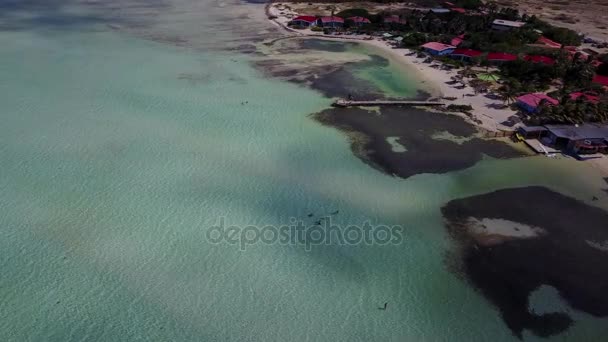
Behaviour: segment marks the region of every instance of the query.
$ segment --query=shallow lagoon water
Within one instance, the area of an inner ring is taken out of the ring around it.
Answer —
[[[135,341],[269,340],[467,340],[514,341],[494,307],[446,267],[443,258],[452,245],[443,227],[440,207],[449,200],[513,186],[544,185],[586,201],[603,186],[598,173],[575,162],[530,158],[507,160],[484,159],[471,168],[442,175],[422,174],[404,180],[384,175],[352,155],[347,137],[314,121],[308,115],[329,106],[330,100],[304,87],[266,78],[251,66],[248,57],[234,53],[178,47],[137,38],[128,33],[106,29],[87,31],[69,28],[58,31],[22,30],[0,32],[0,100],[2,104],[0,132],[0,256],[0,339],[4,341],[75,340]],[[307,252],[302,246],[254,245],[241,252],[235,246],[209,244],[204,235],[222,216],[232,225],[285,224],[292,217],[306,219],[308,212],[325,213],[339,209],[335,222],[343,226],[365,222],[405,226],[404,243],[394,246],[318,246]],[[558,339],[598,340],[605,335],[605,321],[585,316]],[[389,301],[389,311],[376,309]],[[594,205],[607,206],[605,196]]]

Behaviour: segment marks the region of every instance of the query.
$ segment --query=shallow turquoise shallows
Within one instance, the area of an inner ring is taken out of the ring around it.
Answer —
[[[542,184],[582,200],[598,189],[601,180],[596,172],[575,162],[538,157],[506,161],[487,159],[467,170],[441,175],[419,175],[406,180],[386,176],[354,157],[344,134],[315,122],[307,115],[324,108],[332,101],[306,88],[263,77],[243,55],[188,49],[143,40],[115,30],[85,31],[67,29],[60,31],[17,30],[0,32],[0,341],[375,341],[515,341],[494,307],[446,267],[445,255],[454,246],[445,233],[439,209],[448,200],[511,186]],[[370,223],[405,226],[404,241],[398,245],[320,245],[307,252],[303,246],[259,243],[242,251],[235,246],[209,243],[205,234],[222,216],[229,225],[276,225],[338,210],[333,222],[341,225]],[[575,312],[576,325],[555,339],[602,340],[606,322]],[[550,288],[535,299],[546,305],[561,305]],[[388,311],[376,309],[389,301]]]

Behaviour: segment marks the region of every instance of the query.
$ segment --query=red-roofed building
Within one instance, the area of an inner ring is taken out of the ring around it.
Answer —
[[[464,61],[465,60],[469,61],[473,58],[478,57],[483,54],[482,53],[481,51],[469,49],[456,49],[451,53],[451,57],[457,59]]]
[[[451,45],[456,46],[456,47],[460,45],[464,40],[465,34],[462,34],[456,37],[451,40]]]
[[[595,94],[579,92],[574,92],[569,95],[571,100],[575,101],[579,99],[589,102],[594,104],[599,102],[599,98],[600,97]]]
[[[605,87],[608,87],[608,76],[598,75],[597,75],[593,78],[592,82],[595,83],[602,85]]]
[[[383,23],[385,24],[389,24],[406,25],[408,20],[402,19],[397,15],[391,15],[383,18]]]
[[[317,25],[321,26],[325,28],[336,28],[343,27],[344,23],[344,19],[340,17],[334,16],[325,16],[327,17],[322,17],[317,20]]]
[[[317,17],[313,16],[298,16],[289,22],[289,24],[293,26],[310,27],[315,25],[317,21]]]
[[[550,39],[543,36],[541,36],[537,41],[538,44],[542,44],[548,47],[555,48],[561,48],[562,44],[556,42]]]
[[[514,54],[507,53],[501,52],[490,52],[492,53],[488,53],[487,58],[488,61],[494,63],[502,63],[507,62],[514,61],[518,59],[518,56]]]
[[[537,113],[541,104],[552,105],[558,105],[559,101],[556,100],[543,93],[531,93],[518,97],[516,102],[519,107],[530,113]]]
[[[432,55],[440,55],[438,56],[451,54],[455,49],[455,47],[453,46],[437,42],[430,42],[421,46],[423,49]]]
[[[524,60],[534,63],[541,63],[547,65],[551,65],[555,64],[555,60],[551,58],[546,56],[536,55],[528,55],[524,57]]]
[[[448,7],[452,7],[456,6],[454,3],[446,1],[446,2],[443,3]]]
[[[360,27],[366,25],[371,24],[371,21],[364,17],[357,16],[353,17],[350,17],[346,20],[352,22],[354,26]]]
[[[467,11],[463,8],[460,8],[454,7],[449,9],[451,9],[451,11],[463,14],[467,13],[465,12]]]

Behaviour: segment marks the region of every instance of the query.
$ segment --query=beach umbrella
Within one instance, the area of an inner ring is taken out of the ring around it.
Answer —
[[[481,74],[477,76],[480,80],[492,82],[497,82],[501,79],[500,78],[498,75],[490,73],[486,73],[488,74]]]

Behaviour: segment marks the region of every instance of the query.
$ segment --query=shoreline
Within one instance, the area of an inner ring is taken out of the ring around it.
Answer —
[[[269,21],[291,35],[278,38],[264,44],[271,45],[277,41],[287,39],[316,39],[345,42],[353,42],[362,44],[380,51],[393,62],[416,73],[416,77],[431,96],[442,98],[456,98],[452,100],[443,99],[447,105],[451,104],[458,105],[470,105],[473,109],[470,117],[462,113],[455,112],[451,113],[461,116],[476,126],[490,132],[510,132],[514,129],[501,124],[517,113],[509,108],[501,108],[505,103],[501,100],[489,98],[484,93],[476,94],[474,89],[467,84],[462,90],[445,83],[451,81],[451,77],[458,75],[458,70],[445,70],[433,67],[436,63],[425,63],[414,55],[408,56],[413,50],[405,48],[394,48],[381,39],[368,36],[330,36],[308,32],[310,30],[296,30],[287,26],[286,18],[281,18],[277,8],[272,3],[268,3],[265,10]],[[277,18],[271,20],[271,15]]]
[[[391,46],[384,40],[365,35],[341,36],[331,36],[306,30],[297,30],[287,26],[288,18],[280,12],[275,3],[270,2],[264,6],[268,21],[282,32],[283,36],[264,42],[264,45],[270,46],[279,41],[289,39],[314,39],[346,43],[350,42],[359,44],[377,51],[379,55],[387,59],[405,72],[411,72],[420,85],[419,89],[436,98],[441,98],[448,105],[469,105],[473,108],[469,114],[449,111],[440,111],[443,113],[460,117],[477,129],[481,137],[488,139],[500,138],[510,135],[515,131],[516,127],[504,126],[502,122],[508,121],[512,116],[516,116],[517,112],[508,107],[504,108],[504,102],[498,97],[492,96],[492,92],[476,94],[473,88],[468,85],[469,78],[462,83],[467,84],[462,90],[446,83],[458,74],[458,70],[441,70],[438,63],[423,63],[423,59],[417,58],[415,54],[407,55],[415,51],[405,48],[395,48]],[[608,179],[608,157],[583,162],[596,170],[604,177]],[[521,149],[513,144],[508,144],[514,148]],[[524,150],[529,151],[527,147],[523,145]],[[425,111],[434,111],[429,109]]]

